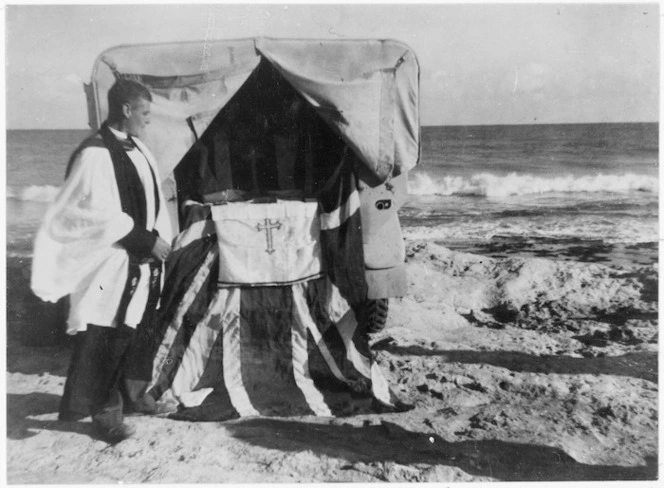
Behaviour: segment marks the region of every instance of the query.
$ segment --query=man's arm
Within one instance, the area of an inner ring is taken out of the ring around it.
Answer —
[[[152,257],[161,262],[165,261],[170,253],[171,247],[166,241],[159,236],[157,230],[148,231],[135,225],[131,231],[124,237],[117,242],[131,254],[140,259],[146,259]]]
[[[134,224],[133,228],[127,235],[120,239],[117,243],[126,249],[128,253],[140,259],[145,259],[152,256],[152,251],[159,236],[156,230],[151,232]]]
[[[83,150],[74,161],[69,174],[55,200],[49,207],[35,239],[31,283],[34,293],[44,300],[55,301],[88,285],[91,277],[95,276],[105,261],[114,255],[112,246],[129,233],[134,225],[131,217],[121,211],[117,191],[113,189],[114,175],[108,151],[95,147]]]
[[[120,212],[117,190],[108,182],[116,180],[110,155],[105,148],[92,148],[83,150],[74,166],[75,170],[84,172],[82,179],[86,181],[81,203],[85,207],[112,215],[116,212]],[[170,252],[170,246],[161,238],[156,230],[150,231],[135,224],[130,215],[121,212],[124,220],[128,220],[133,224],[129,232],[115,242],[122,247],[132,256],[141,261],[152,257],[160,261],[164,260]]]

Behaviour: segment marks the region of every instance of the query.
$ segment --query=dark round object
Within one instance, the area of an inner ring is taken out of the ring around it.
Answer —
[[[369,299],[364,302],[362,306],[360,326],[368,333],[376,333],[381,331],[385,328],[389,306],[389,300],[385,298],[383,299]]]

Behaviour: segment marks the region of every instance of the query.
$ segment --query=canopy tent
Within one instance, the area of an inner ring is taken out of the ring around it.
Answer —
[[[145,84],[153,95],[151,127],[145,139],[159,163],[167,199],[175,199],[176,185],[173,171],[222,110],[259,68],[266,65],[284,80],[352,151],[359,161],[365,180],[373,185],[410,170],[418,163],[419,151],[418,63],[412,51],[402,43],[388,40],[292,40],[258,38],[239,40],[209,40],[192,42],[112,47],[101,54],[95,64],[90,85],[86,85],[91,127],[98,128],[108,113],[106,94],[118,76],[133,78]],[[178,210],[171,208],[173,219]]]
[[[370,352],[361,312],[369,299],[402,296],[405,291],[404,251],[397,214],[405,190],[405,173],[417,163],[419,155],[418,64],[411,50],[396,41],[280,40],[260,38],[230,41],[211,41],[115,47],[98,58],[87,92],[91,127],[98,127],[107,115],[106,94],[118,77],[141,81],[153,95],[151,126],[143,138],[158,160],[173,222],[180,231],[167,264],[166,284],[154,326],[149,328],[154,369],[141,372],[148,386],[146,398],[177,410],[182,419],[219,420],[248,415],[345,415],[377,408],[398,411],[408,408],[391,391]]]

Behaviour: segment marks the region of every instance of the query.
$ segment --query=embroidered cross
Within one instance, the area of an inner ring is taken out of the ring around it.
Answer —
[[[272,229],[280,229],[281,225],[279,219],[274,222],[269,218],[264,219],[264,224],[257,224],[256,228],[260,232],[264,230],[266,231],[267,248],[266,251],[269,255],[275,252],[273,245]]]

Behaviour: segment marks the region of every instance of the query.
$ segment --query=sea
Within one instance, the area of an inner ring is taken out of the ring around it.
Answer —
[[[417,167],[409,172],[409,198],[400,211],[402,231],[406,240],[425,239],[455,250],[489,255],[493,257],[526,256],[589,262],[604,262],[621,266],[650,265],[658,262],[659,152],[657,123],[631,123],[627,124],[581,124],[470,126],[426,126],[421,129],[421,156]],[[46,209],[58,193],[70,153],[89,132],[84,130],[9,130],[7,134],[6,194],[7,214],[7,256],[25,261],[30,259],[35,234]]]

